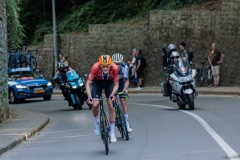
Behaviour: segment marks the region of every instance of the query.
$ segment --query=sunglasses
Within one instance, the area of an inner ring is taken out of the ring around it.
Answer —
[[[110,65],[101,65],[101,68],[110,68]]]
[[[120,63],[114,63],[119,66],[122,64]]]

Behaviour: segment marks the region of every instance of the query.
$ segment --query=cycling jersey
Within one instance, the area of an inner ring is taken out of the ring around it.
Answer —
[[[125,80],[128,80],[129,78],[129,73],[128,75],[129,70],[127,65],[125,64],[127,63],[122,62],[121,65],[121,67],[118,72],[118,76],[119,80],[123,78],[123,76]]]
[[[89,81],[93,81],[95,77],[96,78],[100,80],[107,80],[114,79],[114,82],[118,82],[119,81],[118,78],[118,67],[113,63],[111,63],[109,70],[109,72],[107,74],[103,73],[101,66],[99,62],[98,62],[94,64],[91,69],[90,72],[88,79]]]

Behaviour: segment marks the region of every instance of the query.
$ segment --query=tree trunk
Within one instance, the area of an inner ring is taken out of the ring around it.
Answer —
[[[6,11],[5,2],[4,0],[0,0],[0,122],[4,122],[7,118],[9,118],[8,96],[8,75],[7,68],[8,70],[7,61],[7,56],[8,58],[7,49],[7,28]]]

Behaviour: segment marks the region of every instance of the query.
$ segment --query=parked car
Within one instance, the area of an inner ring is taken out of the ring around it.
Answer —
[[[50,100],[53,92],[53,88],[51,82],[48,81],[43,75],[33,72],[33,69],[29,67],[25,67],[21,68],[14,68],[8,69],[8,82],[9,102],[12,103],[16,103],[19,101],[24,101],[28,98],[32,98],[43,97],[44,100]]]

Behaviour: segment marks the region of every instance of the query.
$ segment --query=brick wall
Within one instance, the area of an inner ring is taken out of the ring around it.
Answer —
[[[236,68],[240,66],[238,60],[240,55],[238,42],[240,35],[239,28],[239,16],[240,2],[236,0],[223,0],[222,7],[222,12],[208,12],[164,11],[151,11],[150,18],[150,26],[133,26],[113,25],[93,24],[89,25],[89,33],[82,35],[58,35],[58,53],[62,53],[68,56],[70,64],[72,67],[81,73],[88,73],[90,68],[100,55],[105,53],[111,55],[117,52],[123,53],[125,61],[132,59],[132,48],[137,47],[141,48],[143,51],[143,55],[147,60],[147,67],[144,74],[146,85],[151,86],[155,86],[165,79],[165,74],[162,70],[161,46],[173,43],[178,44],[182,41],[186,41],[188,49],[194,52],[194,64],[193,68],[200,68],[200,61],[203,61],[210,51],[212,42],[216,42],[220,51],[225,54],[225,59],[221,66],[221,85],[228,86],[240,86],[240,71]],[[53,56],[53,39],[52,35],[46,35],[44,46],[39,54],[40,68],[48,77],[52,77],[51,69]],[[47,64],[50,70],[45,70]]]

